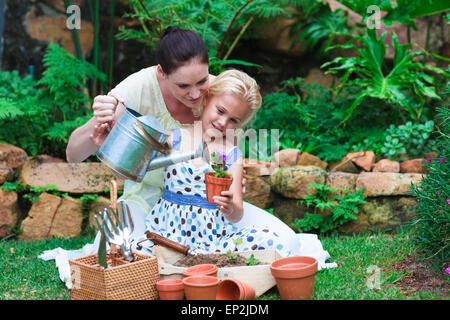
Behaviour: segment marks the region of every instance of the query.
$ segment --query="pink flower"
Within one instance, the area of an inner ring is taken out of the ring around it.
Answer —
[[[432,158],[431,157],[426,160],[430,163],[432,162]]]
[[[447,199],[446,202],[449,206],[450,204],[450,199]]]
[[[447,267],[445,270],[446,275],[447,274],[450,274],[450,267]]]
[[[444,157],[443,157],[438,160],[442,163],[443,163],[445,159]]]
[[[439,190],[437,190],[437,194],[440,194],[442,192]]]

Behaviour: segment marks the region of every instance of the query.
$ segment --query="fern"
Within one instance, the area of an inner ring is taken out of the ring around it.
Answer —
[[[295,218],[293,225],[297,228],[299,232],[305,232],[314,229],[322,233],[330,231],[352,220],[357,219],[356,215],[358,212],[358,206],[365,203],[364,189],[360,189],[353,193],[349,193],[348,189],[337,188],[333,188],[326,185],[316,184],[310,184],[307,188],[313,188],[315,192],[311,195],[307,195],[304,200],[300,200],[299,203],[303,203],[310,207],[314,207],[314,213],[307,212],[303,219]],[[335,194],[338,190],[343,192],[343,195]]]
[[[44,59],[45,70],[42,79],[36,83],[28,76],[21,78],[16,71],[10,72],[0,72],[0,137],[0,141],[13,144],[23,149],[30,155],[35,155],[39,153],[45,153],[65,158],[65,150],[68,139],[73,130],[87,121],[91,115],[91,111],[84,106],[90,100],[86,93],[88,80],[94,77],[106,79],[104,75],[98,72],[95,67],[86,62],[78,60],[69,53],[54,44],[49,44]]]

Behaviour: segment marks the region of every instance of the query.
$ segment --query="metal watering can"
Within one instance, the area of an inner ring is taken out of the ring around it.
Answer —
[[[97,157],[106,165],[117,173],[125,178],[138,182],[142,181],[147,171],[162,167],[179,162],[188,160],[203,156],[203,144],[201,144],[197,150],[186,152],[170,154],[168,146],[165,142],[169,134],[159,123],[154,116],[144,116],[130,108],[126,108],[117,122],[112,129],[97,153]],[[157,156],[158,152],[165,154],[161,156]]]

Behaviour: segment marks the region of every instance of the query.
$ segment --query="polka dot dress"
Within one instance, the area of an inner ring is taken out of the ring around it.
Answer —
[[[279,236],[268,228],[260,228],[254,227],[238,228],[227,220],[216,204],[206,202],[206,189],[204,177],[206,172],[212,171],[211,167],[207,164],[201,167],[197,167],[188,162],[182,162],[166,167],[165,174],[163,195],[147,216],[146,221],[146,230],[151,231],[203,253],[218,252],[256,250],[272,249],[277,248],[285,257],[289,254],[279,240]],[[242,155],[236,146],[228,154],[227,167],[231,164]],[[181,142],[181,129],[174,130],[173,151],[177,152]]]

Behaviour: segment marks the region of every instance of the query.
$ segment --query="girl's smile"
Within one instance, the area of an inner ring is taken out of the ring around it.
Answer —
[[[207,103],[202,115],[202,121],[203,131],[208,135],[208,130],[212,130],[211,135],[217,135],[217,131],[221,136],[225,136],[227,129],[235,129],[247,116],[249,112],[249,107],[239,98],[230,94],[221,94],[223,95],[214,96],[207,99]]]

